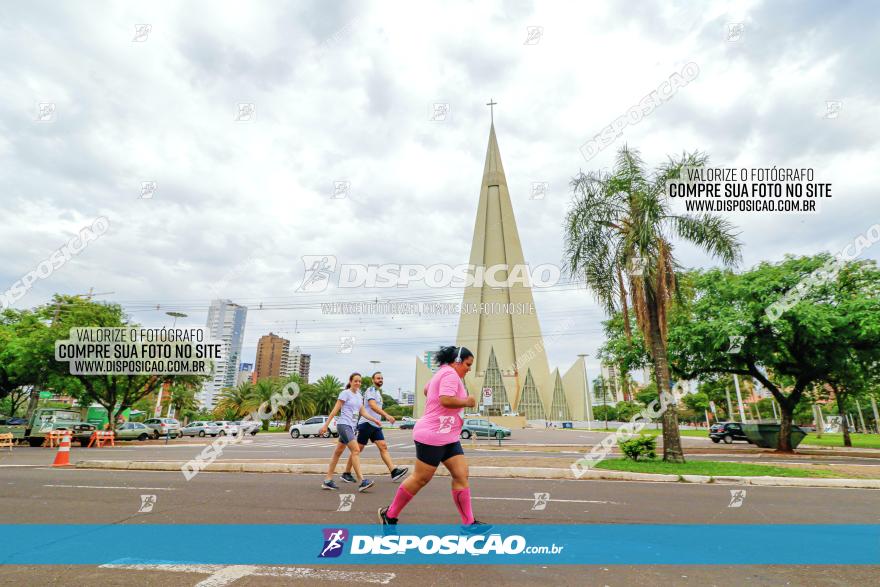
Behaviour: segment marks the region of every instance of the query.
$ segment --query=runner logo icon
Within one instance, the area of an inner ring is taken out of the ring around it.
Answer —
[[[440,424],[437,433],[446,433],[451,432],[455,420],[454,416],[440,416],[439,418]]]
[[[340,556],[343,551],[345,541],[349,535],[348,530],[341,528],[326,528],[322,530],[324,538],[322,550],[318,556],[320,558],[330,558]]]

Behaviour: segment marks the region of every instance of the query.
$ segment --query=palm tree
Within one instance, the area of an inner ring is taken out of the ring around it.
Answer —
[[[292,383],[296,383],[300,390],[299,395],[281,408],[280,412],[282,413],[285,420],[285,430],[289,431],[291,424],[293,420],[304,420],[315,414],[315,407],[313,397],[312,386],[306,383],[299,374],[290,374],[284,382],[285,385]]]
[[[317,414],[329,414],[336,402],[339,394],[343,390],[343,385],[338,378],[332,375],[325,375],[316,381],[313,387],[310,396]]]
[[[570,182],[576,197],[565,219],[565,261],[570,275],[584,277],[588,286],[610,315],[620,307],[628,330],[628,298],[636,317],[636,323],[648,346],[659,390],[671,390],[666,348],[667,311],[676,289],[676,272],[679,267],[673,255],[672,237],[688,241],[730,266],[740,261],[740,245],[731,222],[708,213],[679,215],[671,213],[665,193],[667,180],[678,178],[683,166],[701,167],[709,160],[703,153],[686,154],[677,161],[671,159],[652,174],[647,172],[638,152],[624,146],[619,152],[612,172],[581,173]],[[667,408],[662,414],[664,461],[684,462],[676,410]]]
[[[171,384],[170,391],[171,395],[170,404],[178,418],[183,419],[184,414],[194,412],[198,406],[195,396],[198,388],[198,382],[185,378],[181,380],[176,380]]]
[[[221,391],[216,407],[216,411],[224,413],[231,412],[233,416],[232,420],[238,419],[246,413],[251,401],[251,397],[254,392],[254,385],[249,382],[244,382],[235,387],[226,388]]]
[[[275,377],[258,380],[256,384],[252,386],[252,392],[245,403],[244,406],[247,412],[253,413],[265,403],[267,406],[262,410],[265,414],[269,409],[273,395],[280,393],[282,386],[282,379]],[[268,431],[271,418],[262,420],[262,430]]]

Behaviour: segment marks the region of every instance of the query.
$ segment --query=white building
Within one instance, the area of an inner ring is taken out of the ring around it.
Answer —
[[[247,308],[227,300],[212,300],[208,314],[207,323],[210,339],[221,344],[221,357],[214,361],[214,370],[212,378],[205,382],[197,398],[201,408],[212,410],[216,405],[216,399],[222,389],[235,386],[240,359],[247,312]]]

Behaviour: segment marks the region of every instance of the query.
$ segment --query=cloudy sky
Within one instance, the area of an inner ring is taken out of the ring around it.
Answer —
[[[0,235],[0,291],[8,288],[97,217],[109,219],[109,231],[14,302],[17,308],[45,303],[53,293],[102,293],[97,299],[121,302],[134,320],[146,325],[170,324],[166,310],[187,312],[183,324],[203,326],[210,298],[225,297],[250,307],[243,358],[253,358],[258,337],[274,330],[312,354],[312,376],[370,370],[370,360],[380,360],[389,391],[413,388],[415,355],[455,339],[456,318],[321,317],[320,301],[417,296],[456,302],[462,290],[362,289],[302,295],[303,255],[335,255],[339,263],[467,263],[489,127],[488,99],[494,97],[496,129],[526,259],[532,264],[561,262],[561,225],[570,200],[568,181],[578,172],[610,167],[615,149],[627,142],[653,166],[683,151],[704,150],[718,167],[810,167],[834,189],[818,214],[730,214],[742,231],[744,266],[797,254],[839,249],[880,219],[877,197],[880,124],[876,55],[880,54],[879,10],[869,2],[465,2],[461,3],[263,2],[130,2],[77,4],[34,1],[0,6],[0,187],[5,223]],[[551,365],[567,368],[579,353],[597,353],[603,314],[588,291],[558,287],[534,294],[546,336],[560,330],[571,316],[578,322],[547,344]],[[578,148],[690,62],[699,65],[699,75],[588,162]],[[709,266],[712,260],[683,245],[676,250],[685,266]],[[351,354],[337,353],[340,336],[356,337]],[[549,184],[544,199],[530,199],[533,182]],[[338,181],[350,186],[344,197],[333,197]],[[145,182],[156,182],[152,197],[141,197]],[[445,119],[435,114],[435,104],[448,104]],[[240,104],[253,104],[254,115],[242,116]],[[861,255],[880,259],[880,245]]]

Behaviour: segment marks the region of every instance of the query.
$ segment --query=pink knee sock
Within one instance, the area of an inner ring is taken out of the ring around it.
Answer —
[[[453,500],[461,516],[463,524],[468,525],[474,523],[474,517],[472,512],[470,488],[454,490],[452,492]]]
[[[398,518],[400,513],[413,497],[402,485],[399,486],[392,503],[386,513],[389,518]]]

